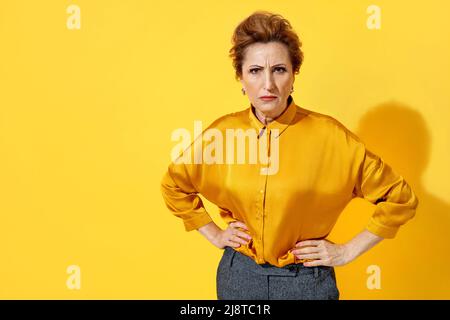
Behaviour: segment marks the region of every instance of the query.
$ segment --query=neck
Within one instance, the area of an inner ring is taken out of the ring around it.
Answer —
[[[271,115],[265,114],[262,112],[261,112],[252,106],[253,109],[255,114],[259,121],[265,125],[267,125],[271,122],[278,118],[278,117],[282,115],[289,105],[292,99],[288,98],[284,107],[279,113],[275,115]]]
[[[254,108],[255,114],[259,121],[265,125],[267,125],[275,119],[267,116],[263,113],[259,111],[255,108],[255,110]]]

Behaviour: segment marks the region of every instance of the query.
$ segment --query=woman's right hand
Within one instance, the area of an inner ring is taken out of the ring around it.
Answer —
[[[238,228],[246,229],[248,233],[248,229],[247,226],[243,223],[239,221],[234,221],[228,225],[227,229],[219,231],[213,240],[213,244],[217,247],[221,249],[225,248],[226,246],[235,247],[240,247],[241,244],[246,245],[250,241],[251,237],[247,232],[241,231]]]

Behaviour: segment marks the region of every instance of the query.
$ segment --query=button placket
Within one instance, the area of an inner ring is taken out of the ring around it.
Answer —
[[[256,212],[255,212],[258,229],[259,231],[255,240],[259,248],[257,258],[259,263],[265,263],[264,256],[264,246],[263,242],[264,224],[264,205],[266,176],[260,174],[258,181],[258,187],[256,190],[256,195],[255,199],[256,201],[255,206]]]
[[[271,134],[271,130],[268,128],[266,128],[265,137],[267,143],[264,147],[266,148],[267,162],[266,164],[261,163],[260,173],[265,172],[265,174],[260,174],[259,184],[259,188],[257,192],[255,205],[256,209],[256,221],[258,222],[259,232],[260,230],[258,237],[256,241],[260,247],[259,254],[257,257],[259,263],[263,263],[265,261],[264,256],[264,246],[263,239],[265,222],[265,218],[267,215],[267,207],[265,203],[266,199],[266,195],[268,174],[268,170],[267,170],[270,166],[270,150],[271,140],[270,142]],[[264,137],[261,134],[259,138]],[[266,170],[261,170],[266,167]]]
[[[267,189],[268,171],[269,170],[266,170],[264,175],[264,187],[260,190],[264,191],[262,193],[262,199],[261,206],[262,204],[261,217],[262,225],[261,240],[262,246],[263,244],[262,237],[263,237],[265,222],[265,217],[267,217],[267,212],[266,193]],[[266,132],[267,140],[267,146],[266,144],[267,152],[267,164],[262,166],[268,167],[266,168],[268,169],[270,166],[270,158],[271,140],[270,142],[271,134],[271,129],[267,128]],[[264,250],[262,250],[263,254],[264,257]]]

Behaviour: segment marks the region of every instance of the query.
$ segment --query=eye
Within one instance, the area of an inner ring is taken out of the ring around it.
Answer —
[[[274,70],[275,70],[279,73],[283,73],[287,71],[286,68],[282,67],[275,67]],[[261,69],[259,68],[253,68],[249,70],[249,73],[254,74],[255,74]]]
[[[282,67],[276,67],[275,70],[281,70],[280,74],[281,73],[282,73],[286,72],[286,68]]]

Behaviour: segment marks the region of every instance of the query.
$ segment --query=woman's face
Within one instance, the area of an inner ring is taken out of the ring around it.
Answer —
[[[263,117],[274,119],[282,113],[287,105],[287,100],[293,85],[295,79],[292,71],[292,67],[287,46],[279,42],[270,42],[266,43],[258,42],[247,46],[243,61],[241,82],[243,87],[246,92],[251,103],[255,108],[257,113],[262,114]],[[275,99],[266,100],[262,99],[263,96],[275,96]]]

